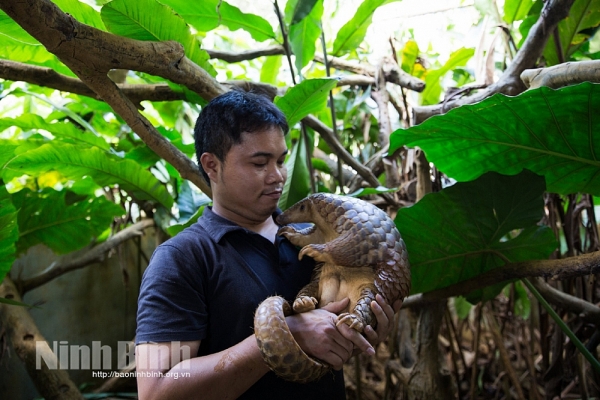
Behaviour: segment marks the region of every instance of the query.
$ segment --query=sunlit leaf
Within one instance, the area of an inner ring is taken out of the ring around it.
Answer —
[[[425,79],[425,88],[421,94],[422,104],[426,105],[431,104],[437,104],[440,100],[440,96],[442,92],[442,88],[441,81],[446,73],[458,67],[466,65],[467,61],[474,55],[474,49],[470,48],[462,48],[453,52],[450,56],[448,60],[440,69],[428,70]]]
[[[274,85],[277,81],[278,74],[282,64],[282,56],[268,56],[262,66],[260,73],[260,80],[261,82]]]
[[[600,85],[585,83],[556,90],[544,87],[527,91],[520,95],[513,97],[497,94],[477,104],[461,106],[445,114],[431,118],[419,125],[406,130],[396,130],[390,137],[390,153],[404,144],[410,147],[418,146],[426,152],[427,159],[447,175],[459,181],[471,180],[488,171],[494,171],[505,174],[515,174],[525,168],[545,176],[548,191],[564,194],[581,192],[600,196],[600,142],[597,138],[600,127],[600,118],[597,111],[600,107]]]
[[[184,47],[186,56],[198,65],[214,76],[216,72],[209,62],[209,56],[207,52],[201,49],[198,40],[192,35],[189,27],[184,20],[169,7],[154,0],[138,0],[133,2],[125,0],[114,0],[102,7],[101,17],[109,31],[115,34],[139,40],[152,41],[160,41],[173,40],[178,42]]]
[[[107,30],[101,18],[100,13],[90,6],[80,1],[68,0],[52,0],[63,12],[67,13],[80,22],[87,25],[91,26],[100,30]]]
[[[173,8],[185,21],[196,29],[201,32],[207,32],[214,29],[220,25],[225,26],[232,31],[242,29],[248,32],[254,40],[263,41],[277,38],[270,23],[263,18],[254,14],[244,13],[238,8],[227,3],[221,0],[206,0],[194,2],[187,0],[161,0],[161,3],[165,4]]]
[[[575,0],[569,11],[568,17],[560,21],[557,28],[564,58],[567,62],[582,40],[582,38],[577,39],[577,34],[587,29],[600,26],[600,0]],[[561,62],[558,53],[554,40],[548,40],[544,53],[544,57],[548,66],[555,65]],[[589,33],[584,36],[589,38]]]
[[[303,81],[299,84],[289,89],[284,96],[276,97],[274,102],[285,114],[290,127],[294,125],[309,114],[319,111],[325,106],[330,90],[335,87],[337,83],[337,79],[308,79]]]
[[[19,232],[17,222],[17,211],[13,204],[9,195],[6,190],[5,186],[2,184],[0,187],[0,281],[1,283],[8,272],[9,272],[13,263],[16,258],[16,248],[15,244],[18,239]]]
[[[522,20],[526,17],[534,2],[534,0],[506,0],[504,4],[504,21],[510,24],[514,22]]]
[[[86,149],[69,144],[61,144],[53,142],[23,153],[14,158],[6,165],[6,169],[17,175],[24,174],[35,175],[44,172],[55,170],[70,179],[79,179],[90,175],[99,186],[108,186],[118,184],[122,189],[127,191],[135,198],[139,200],[153,200],[167,207],[171,206],[173,201],[165,187],[149,172],[133,161],[126,159],[121,159],[109,153],[94,147]]]
[[[102,197],[93,197],[68,205],[65,202],[66,191],[56,191],[52,189],[46,189],[41,192],[33,192],[28,189],[24,189],[12,195],[12,200],[18,209],[19,239],[17,243],[17,252],[22,253],[32,246],[42,243],[49,247],[57,254],[65,254],[82,248],[89,244],[99,235],[109,227],[114,217],[122,215],[125,211],[120,207]]]
[[[314,57],[316,46],[316,42],[321,34],[321,19],[324,9],[322,0],[317,0],[312,8],[310,13],[301,19],[295,18],[289,29],[289,39],[292,50],[295,56],[295,65],[300,75],[302,68],[308,64]]]
[[[201,206],[196,212],[195,214],[182,224],[175,224],[170,226],[166,228],[166,232],[171,236],[175,236],[186,228],[196,223],[198,219],[202,216],[205,206]]]
[[[412,293],[419,293],[445,287],[473,277],[507,263],[547,258],[557,245],[551,229],[536,225],[543,215],[543,195],[545,187],[543,178],[527,170],[515,176],[506,176],[491,172],[474,181],[456,184],[437,193],[428,194],[413,206],[400,209],[395,220],[406,244],[411,265]],[[509,234],[521,229],[520,234],[514,238]]]
[[[362,42],[366,34],[367,28],[371,25],[373,14],[377,8],[395,0],[364,0],[358,8],[353,16],[338,32],[334,42],[332,54],[338,56],[352,50],[357,48]]]
[[[401,60],[401,67],[404,71],[408,73],[412,73],[415,63],[419,55],[419,50],[418,45],[415,40],[410,40],[406,42],[406,43],[402,51]]]

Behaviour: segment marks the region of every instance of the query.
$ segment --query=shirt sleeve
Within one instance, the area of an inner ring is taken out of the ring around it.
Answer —
[[[193,261],[193,257],[187,256],[179,248],[164,243],[156,249],[143,276],[139,294],[137,316],[136,343],[203,340],[206,334],[207,320],[207,309],[202,281],[199,270]]]

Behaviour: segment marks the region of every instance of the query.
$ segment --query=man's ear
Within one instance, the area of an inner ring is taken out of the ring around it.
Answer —
[[[210,181],[218,182],[218,177],[220,170],[220,166],[221,162],[214,154],[210,153],[203,153],[200,158],[200,162],[202,167],[209,177]]]

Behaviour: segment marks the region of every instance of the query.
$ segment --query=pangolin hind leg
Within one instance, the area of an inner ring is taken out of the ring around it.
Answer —
[[[354,307],[352,312],[347,313],[343,313],[338,316],[337,324],[345,323],[351,328],[356,330],[361,333],[367,325],[371,325],[375,330],[377,321],[374,317],[371,307],[371,302],[375,300],[376,292],[374,287],[365,288],[360,292],[360,296]]]

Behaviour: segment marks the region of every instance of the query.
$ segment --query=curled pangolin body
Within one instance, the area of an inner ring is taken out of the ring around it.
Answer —
[[[301,290],[293,306],[295,312],[304,312],[345,297],[350,297],[350,309],[338,317],[338,323],[344,323],[361,332],[367,324],[374,325],[376,321],[369,305],[379,292],[389,304],[408,295],[410,287],[410,270],[405,245],[394,223],[385,212],[370,203],[359,199],[331,194],[318,193],[301,200],[278,217],[277,222],[282,225],[298,222],[313,222],[313,227],[299,230],[287,225],[281,228],[279,234],[286,236],[294,245],[302,246],[299,257],[310,256],[320,263],[314,275],[313,281]],[[286,342],[270,336],[269,328],[261,325],[257,330],[257,321],[255,317],[255,334],[265,360],[276,373],[286,379],[298,381],[301,376],[311,375],[301,371],[314,369],[314,362],[322,363],[294,350]],[[282,310],[260,305],[262,321],[267,322],[270,318],[275,319],[282,315]],[[294,367],[298,372],[292,372],[280,362],[268,362],[268,358],[280,360],[280,355],[293,353]],[[310,380],[320,377],[325,372],[318,370]],[[265,352],[265,345],[270,349]]]

